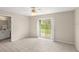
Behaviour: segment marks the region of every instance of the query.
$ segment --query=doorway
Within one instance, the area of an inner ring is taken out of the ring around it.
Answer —
[[[40,19],[39,22],[39,37],[41,38],[50,39],[54,39],[54,21],[53,21],[50,19]]]
[[[7,16],[0,16],[0,40],[9,39],[11,40],[11,17]]]

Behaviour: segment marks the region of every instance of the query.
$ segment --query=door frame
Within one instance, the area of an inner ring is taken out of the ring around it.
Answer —
[[[39,18],[37,20],[37,35],[39,39],[40,37],[40,31],[39,24],[39,20],[42,20],[40,19],[45,20],[46,20],[50,19],[51,23],[51,33],[52,31],[51,37],[52,40],[55,40],[55,19],[51,17],[47,18],[43,17]],[[54,30],[52,30],[52,29],[53,29]],[[52,34],[53,34],[53,35],[52,36]]]

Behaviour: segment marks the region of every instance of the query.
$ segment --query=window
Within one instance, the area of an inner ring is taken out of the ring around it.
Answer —
[[[40,36],[46,38],[50,38],[51,34],[51,23],[50,19],[46,20],[39,20],[40,30]]]

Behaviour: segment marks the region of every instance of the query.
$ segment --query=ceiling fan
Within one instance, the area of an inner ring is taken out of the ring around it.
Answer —
[[[31,7],[32,9],[32,16],[36,16],[37,15],[37,11],[41,9],[35,7]]]
[[[31,7],[32,9],[32,16],[36,16],[36,8],[35,7]]]

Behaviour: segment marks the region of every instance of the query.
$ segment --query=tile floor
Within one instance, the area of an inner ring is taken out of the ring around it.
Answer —
[[[32,38],[26,38],[24,39],[19,40],[12,42],[11,42],[8,40],[4,40],[0,41],[0,52],[76,52],[75,46],[73,45],[62,43],[58,42],[54,42],[53,40],[44,39]]]

